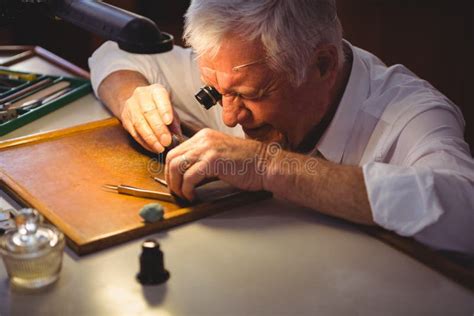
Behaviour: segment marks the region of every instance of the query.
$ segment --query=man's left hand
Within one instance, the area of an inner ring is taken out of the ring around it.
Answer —
[[[194,136],[170,151],[167,155],[165,172],[166,178],[170,191],[188,200],[193,200],[195,196],[195,187],[211,178],[218,178],[240,189],[253,191],[262,190],[263,186],[264,169],[266,165],[265,158],[266,145],[262,142],[234,137],[217,131],[206,128],[198,132]]]

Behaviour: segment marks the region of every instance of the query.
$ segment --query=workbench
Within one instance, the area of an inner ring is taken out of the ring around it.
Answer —
[[[0,263],[0,315],[469,315],[474,315],[474,293],[414,259],[361,231],[355,226],[285,202],[270,199],[245,206],[233,208],[209,217],[82,257],[77,256],[66,248],[60,280],[53,286],[36,293],[23,292],[11,289],[4,266]],[[4,136],[0,140],[61,128],[110,117],[109,112],[90,94],[66,106]],[[139,257],[142,241],[152,237],[160,242],[164,255],[165,267],[172,274],[167,283],[157,286],[142,286],[135,279],[139,266]],[[18,65],[17,70],[34,70],[52,74],[62,73],[60,68],[32,63],[25,66]]]

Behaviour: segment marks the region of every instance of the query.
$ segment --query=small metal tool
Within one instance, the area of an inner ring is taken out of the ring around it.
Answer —
[[[152,177],[154,176],[151,177],[157,182],[166,187],[168,187],[168,185],[166,181],[160,178],[156,177]]]
[[[25,112],[30,110],[47,103],[51,102],[67,93],[72,90],[70,88],[66,88],[64,89],[59,91],[51,95],[44,97],[36,99],[31,100],[23,103],[21,107],[17,109],[21,112]]]
[[[213,178],[207,178],[200,182],[196,187],[198,187],[205,184],[216,181],[220,180],[216,177],[211,177]],[[164,180],[158,177],[155,177],[151,176],[155,181],[168,188],[169,187],[167,182]]]
[[[26,97],[9,104],[7,106],[8,109],[17,109],[23,107],[26,102],[28,102],[32,100],[36,100],[48,97],[58,92],[67,88],[71,85],[71,83],[63,80],[53,84],[45,88]]]
[[[120,194],[124,194],[139,197],[153,199],[176,203],[175,197],[169,193],[161,192],[152,190],[144,189],[126,185],[116,185],[107,184],[103,185],[103,189],[111,190],[115,192]]]
[[[10,102],[27,94],[43,87],[51,83],[53,79],[49,78],[45,78],[35,83],[30,86],[24,88],[19,91],[16,92],[1,99],[0,100],[0,105],[4,105],[5,103]]]
[[[171,149],[179,145],[188,139],[186,136],[180,135],[173,133],[171,134],[172,138],[172,142],[170,146],[168,147]]]

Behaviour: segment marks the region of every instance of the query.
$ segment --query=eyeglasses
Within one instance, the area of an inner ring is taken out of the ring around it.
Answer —
[[[234,93],[221,94],[216,88],[211,85],[206,85],[199,90],[195,95],[195,97],[200,104],[207,110],[211,108],[221,100],[223,96],[227,96],[237,98],[241,98],[250,100],[254,100],[262,97],[264,93],[264,89],[260,89],[255,93],[249,93],[249,94],[233,92]],[[239,72],[243,68],[260,63],[265,62],[268,58],[263,58],[251,62],[236,66],[232,68],[232,72]],[[206,67],[201,67],[201,72],[202,70],[204,76],[208,78],[214,78],[213,82],[217,82],[217,71],[213,69]],[[229,75],[224,73],[223,73],[223,75]]]

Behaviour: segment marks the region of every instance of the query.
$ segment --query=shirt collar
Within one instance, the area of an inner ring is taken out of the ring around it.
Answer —
[[[335,115],[325,132],[315,148],[327,159],[336,163],[341,163],[343,159],[345,149],[351,135],[357,114],[368,95],[369,89],[369,75],[368,70],[355,49],[349,42],[344,40],[344,43],[352,50],[353,60],[351,71],[347,85]]]

